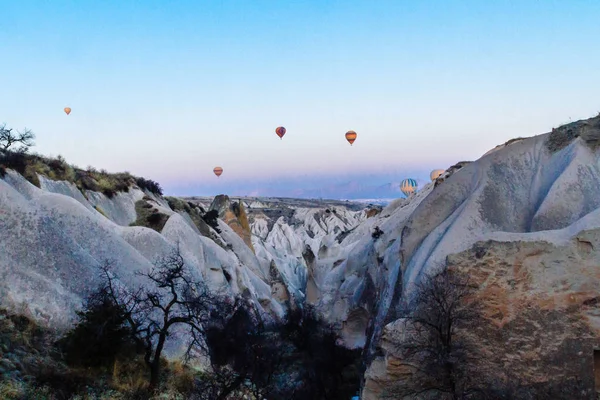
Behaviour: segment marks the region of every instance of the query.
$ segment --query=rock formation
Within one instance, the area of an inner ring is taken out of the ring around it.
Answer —
[[[414,198],[411,203],[418,203],[408,218],[400,223],[399,278],[395,283],[396,293],[386,295],[393,298],[409,297],[411,283],[445,265],[468,273],[479,288],[490,324],[488,333],[482,336],[482,349],[488,349],[489,362],[518,372],[525,382],[536,383],[577,376],[590,391],[581,394],[582,398],[591,398],[594,384],[594,348],[600,345],[596,301],[600,293],[596,280],[600,277],[598,246],[600,222],[600,171],[595,139],[600,131],[600,116],[586,121],[579,121],[546,134],[512,142],[453,172],[422,198]],[[386,337],[401,328],[392,322],[395,318],[393,305],[383,311],[387,322],[384,337],[366,375],[363,399],[378,399],[382,389],[401,374]]]
[[[131,286],[137,284],[135,271],[149,271],[154,260],[178,242],[186,261],[198,278],[206,281],[212,290],[244,295],[252,300],[264,315],[277,319],[282,318],[287,308],[302,305],[306,299],[307,284],[314,281],[317,256],[309,257],[311,246],[324,255],[339,233],[353,228],[364,219],[363,207],[336,202],[333,206],[302,201],[296,205],[313,208],[289,206],[280,200],[252,204],[255,208],[243,202],[231,202],[227,196],[216,196],[209,205],[162,197],[136,187],[109,197],[102,193],[81,189],[66,181],[54,181],[39,175],[40,188],[36,187],[15,171],[8,170],[0,183],[0,282],[2,305],[30,314],[45,325],[62,330],[68,328],[83,300],[99,283],[99,267],[106,260],[111,260],[124,283]],[[203,210],[216,210],[218,231],[209,226],[202,216]]]
[[[218,212],[218,216],[239,236],[250,249],[254,252],[251,237],[252,234],[244,206],[241,201],[235,202],[231,202],[228,196],[224,195],[216,196],[208,211],[215,210]]]
[[[574,375],[590,388],[594,386],[593,363],[600,330],[599,305],[600,171],[599,160],[600,116],[588,120],[575,122],[531,138],[519,138],[496,147],[474,162],[460,162],[407,199],[398,199],[382,208],[341,201],[247,198],[231,201],[228,197],[167,199],[134,186],[109,198],[102,193],[84,190],[70,183],[39,176],[40,189],[10,169],[0,181],[0,294],[3,304],[28,312],[48,325],[64,330],[73,321],[74,312],[98,282],[98,268],[104,259],[114,259],[124,284],[135,284],[135,271],[148,270],[158,254],[179,242],[186,262],[213,290],[247,296],[268,318],[281,318],[287,309],[313,303],[338,329],[348,347],[365,347],[366,372],[362,399],[376,399],[392,380],[404,377],[388,339],[400,330],[397,309],[403,299],[411,298],[411,284],[445,266],[469,273],[478,287],[489,324],[482,345],[491,362],[518,372],[526,380],[537,383]],[[217,212],[218,221],[207,221],[205,210]],[[161,224],[146,224],[145,209]]]

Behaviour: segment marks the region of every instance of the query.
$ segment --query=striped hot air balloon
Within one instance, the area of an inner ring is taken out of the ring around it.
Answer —
[[[282,139],[286,132],[286,128],[282,126],[278,126],[275,131],[278,136]]]
[[[434,181],[446,171],[442,169],[435,169],[430,173],[430,177],[431,181]]]
[[[401,190],[407,198],[411,193],[413,193],[417,191],[417,189],[418,185],[416,180],[411,178],[407,178],[402,181],[400,185]]]
[[[351,131],[346,132],[345,137],[348,142],[352,145],[354,141],[355,141],[357,137],[357,133],[355,131],[349,130]]]
[[[219,167],[215,167],[213,170],[214,174],[218,177],[222,174],[223,170],[223,168]]]

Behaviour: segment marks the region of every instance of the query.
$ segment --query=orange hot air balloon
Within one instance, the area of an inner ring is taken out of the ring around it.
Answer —
[[[68,116],[70,114],[71,110],[71,108],[70,107],[66,107],[65,106],[64,111]]]
[[[345,135],[347,141],[352,145],[354,141],[355,141],[357,137],[357,133],[355,131],[349,130]]]
[[[222,174],[223,170],[223,168],[219,167],[215,167],[213,170],[214,174],[218,177]]]
[[[285,128],[282,126],[278,127],[277,127],[275,131],[278,136],[282,139],[286,132],[286,128]]]

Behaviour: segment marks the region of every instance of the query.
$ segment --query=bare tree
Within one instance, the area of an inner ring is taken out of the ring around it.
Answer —
[[[259,318],[253,330],[246,339],[245,354],[246,364],[244,369],[248,378],[252,382],[251,391],[255,398],[271,398],[272,393],[276,390],[276,376],[283,368],[284,370],[282,348],[284,344],[280,339],[280,337],[275,327],[269,327]]]
[[[212,393],[218,393],[212,399],[221,399],[233,391],[242,389],[256,398],[315,399],[348,399],[358,388],[359,375],[358,368],[353,369],[360,357],[360,351],[346,349],[339,345],[338,336],[331,326],[321,319],[312,307],[290,311],[284,324],[265,321],[252,303],[241,300],[234,313],[221,324],[211,326],[207,332],[206,339],[210,352],[213,375],[205,384],[211,386]]]
[[[159,259],[151,272],[138,274],[151,281],[151,285],[139,288],[133,292],[124,290],[118,287],[109,263],[105,263],[103,271],[107,289],[115,303],[123,307],[127,320],[133,331],[137,341],[145,351],[144,359],[150,371],[150,389],[158,388],[160,378],[160,359],[170,333],[176,325],[183,326],[189,330],[189,345],[185,358],[190,357],[194,349],[206,350],[202,338],[207,324],[218,307],[222,308],[226,301],[210,293],[206,285],[191,278],[178,246],[171,253]]]
[[[206,332],[206,339],[210,352],[211,365],[213,370],[212,384],[220,394],[213,398],[218,399],[225,398],[231,392],[239,388],[245,382],[251,382],[245,389],[250,392],[257,398],[269,398],[276,389],[275,377],[284,370],[282,348],[283,344],[276,326],[266,324],[259,312],[253,304],[238,296],[234,306],[222,321],[217,323],[213,322]]]
[[[5,152],[10,150],[23,153],[28,151],[29,148],[34,145],[35,134],[31,130],[27,129],[21,132],[13,132],[13,128],[6,128],[6,124],[0,125],[0,152]],[[19,147],[12,147],[17,145]]]
[[[476,380],[483,378],[484,372],[476,370],[480,354],[476,345],[465,332],[473,329],[483,322],[480,303],[473,298],[473,290],[465,276],[444,269],[442,272],[423,278],[419,283],[415,283],[410,302],[405,305],[402,312],[403,329],[394,340],[399,362],[411,372],[408,378],[398,381],[386,394],[386,398],[417,398],[466,399],[481,394],[482,382]]]
[[[246,377],[228,366],[218,366],[212,365],[213,372],[197,382],[192,398],[195,400],[225,400],[243,384],[246,379]]]

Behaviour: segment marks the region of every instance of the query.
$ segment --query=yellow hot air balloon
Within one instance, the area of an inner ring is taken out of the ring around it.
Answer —
[[[442,169],[434,169],[430,174],[431,181],[434,181],[446,171]]]
[[[223,168],[219,167],[215,167],[213,170],[214,174],[218,177],[222,174],[223,170]]]
[[[411,193],[413,193],[417,191],[417,189],[418,185],[415,179],[409,178],[407,178],[402,181],[400,186],[401,190],[407,198]]]
[[[68,116],[70,114],[71,110],[71,108],[70,107],[66,107],[65,106],[64,111]]]
[[[357,133],[355,131],[349,130],[351,131],[346,132],[345,137],[348,142],[352,145],[354,141],[355,141],[357,137]]]

